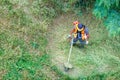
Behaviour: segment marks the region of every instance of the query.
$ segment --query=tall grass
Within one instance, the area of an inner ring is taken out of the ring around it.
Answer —
[[[28,0],[22,1],[24,2],[14,1],[9,1],[3,0],[5,1],[1,1],[0,12],[1,10],[0,16],[1,14],[0,21],[0,79],[5,80],[21,80],[31,79],[29,80],[38,79],[46,79],[50,78],[48,77],[40,70],[44,68],[44,66],[48,66],[50,63],[49,55],[47,54],[46,53],[45,48],[47,44],[47,40],[45,37],[45,33],[47,29],[48,24],[43,21],[38,21],[38,19],[34,18],[34,14],[33,16],[32,13],[27,7],[29,2],[25,2]]]

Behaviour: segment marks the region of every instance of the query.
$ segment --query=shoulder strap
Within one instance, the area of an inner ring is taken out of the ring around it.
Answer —
[[[77,23],[76,28],[79,32],[80,31],[82,30],[78,28],[78,24]],[[85,26],[83,24],[82,26],[85,28]]]

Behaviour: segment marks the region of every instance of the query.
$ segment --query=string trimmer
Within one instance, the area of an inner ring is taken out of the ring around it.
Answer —
[[[68,58],[67,63],[64,63],[65,71],[67,71],[72,68],[72,65],[69,63],[72,50],[73,44],[73,37],[71,40],[71,44],[69,52],[69,54]]]

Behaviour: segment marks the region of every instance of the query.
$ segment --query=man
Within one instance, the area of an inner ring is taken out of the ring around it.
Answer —
[[[84,45],[87,44],[88,44],[88,40],[89,36],[88,28],[84,25],[78,22],[79,21],[74,21],[73,23],[74,27],[73,28],[70,32],[69,38],[73,33],[73,44],[75,44],[79,39],[80,44]]]

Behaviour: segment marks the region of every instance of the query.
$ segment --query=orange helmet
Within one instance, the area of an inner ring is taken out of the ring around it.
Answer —
[[[79,24],[79,22],[78,21],[74,21],[73,24],[74,25]]]

